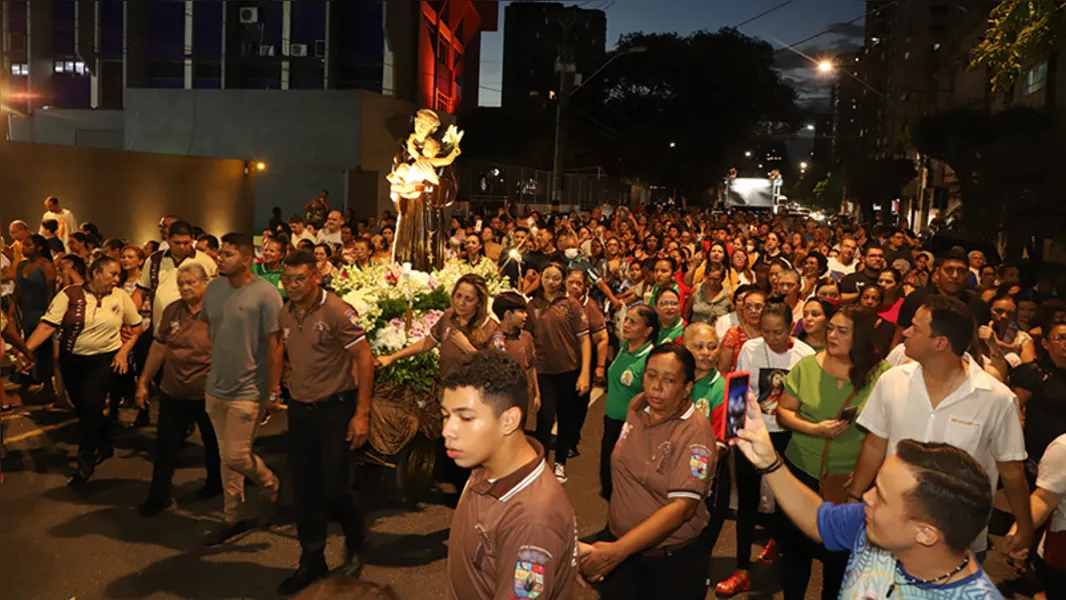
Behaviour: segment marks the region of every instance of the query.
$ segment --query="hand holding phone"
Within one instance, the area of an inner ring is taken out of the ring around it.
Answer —
[[[730,373],[726,378],[725,394],[726,404],[726,412],[721,439],[728,441],[738,437],[738,431],[745,426],[749,388],[749,373],[745,371]]]

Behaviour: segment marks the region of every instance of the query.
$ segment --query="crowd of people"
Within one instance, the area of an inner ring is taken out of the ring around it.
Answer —
[[[744,212],[612,207],[554,215],[508,208],[451,219],[448,259],[496,265],[515,290],[491,297],[483,277],[466,274],[451,291],[452,304],[426,337],[391,355],[373,357],[357,313],[329,290],[338,270],[390,261],[396,219],[390,214],[360,220],[330,207],[325,191],[287,221],[278,208],[260,239],[234,232],[217,238],[174,215],[160,220],[160,240],[137,245],[103,235],[49,197],[37,234],[21,221],[11,222],[4,254],[4,338],[18,356],[17,383],[77,410],[81,433],[72,484],[84,483],[112,453],[110,437],[123,401],[139,408],[133,427],[149,423],[148,403],[158,402],[157,446],[150,495],[138,509],[148,518],[170,507],[170,483],[182,442],[197,425],[205,448],[205,497],[223,496],[224,520],[204,542],[217,545],[270,519],[282,482],[251,447],[258,427],[285,401],[301,557],[298,570],[278,587],[281,594],[296,593],[328,575],[324,552],[328,519],[340,521],[347,548],[344,575],[359,576],[365,527],[352,490],[352,452],[367,440],[375,370],[426,351],[439,353],[444,452],[463,472],[449,541],[448,598],[569,598],[576,582],[597,587],[602,598],[652,598],[668,588],[678,598],[727,597],[753,589],[752,564],[777,565],[786,600],[805,597],[814,558],[822,562],[822,598],[1000,598],[981,566],[990,549],[986,533],[994,496],[1000,489],[1015,523],[996,550],[1035,567],[1050,599],[1066,593],[1066,396],[1066,306],[1043,269],[956,246],[932,256],[905,227]],[[568,461],[597,445],[602,496],[610,503],[603,528],[588,544],[580,540],[565,489]],[[725,379],[736,371],[749,373],[750,399],[745,427],[735,439],[724,438]],[[736,567],[726,580],[710,581],[709,559],[736,491]],[[603,435],[598,444],[580,444],[594,387],[604,389]],[[247,476],[262,494],[265,513],[252,517],[242,485]],[[771,540],[751,555],[759,526]]]

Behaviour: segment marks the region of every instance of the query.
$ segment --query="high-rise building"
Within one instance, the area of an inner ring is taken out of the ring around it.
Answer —
[[[360,0],[299,1],[147,0],[138,3],[119,0],[59,0],[53,1],[5,0],[0,7],[0,31],[5,42],[9,74],[9,95],[17,100],[13,105],[27,113],[46,105],[55,108],[121,108],[125,88],[186,89],[366,90],[414,102],[445,112],[456,112],[465,101],[476,107],[481,31],[497,29],[497,0],[402,1]]]
[[[869,91],[863,84],[862,62],[863,52],[845,54],[837,58],[839,74],[831,89],[831,108],[832,112],[831,133],[831,162],[834,167],[839,167],[846,158],[867,155],[866,137],[862,122],[860,108],[865,92]]]
[[[499,0],[142,0],[5,0],[0,3],[0,66],[7,77],[0,78],[10,140],[261,161],[268,167],[256,184],[256,226],[265,225],[275,205],[286,214],[302,213],[302,205],[324,188],[332,191],[330,202],[367,216],[391,207],[385,180],[406,121],[416,108],[429,107],[441,113],[457,113],[463,105],[477,106],[481,31],[497,29]]]
[[[602,65],[606,52],[606,13],[601,10],[588,10],[558,3],[536,2],[513,2],[505,8],[502,106],[506,109],[519,109],[544,107],[560,87],[560,75],[555,71],[558,60],[576,65],[576,73],[587,77]]]

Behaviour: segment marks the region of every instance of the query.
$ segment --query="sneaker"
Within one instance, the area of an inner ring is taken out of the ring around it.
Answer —
[[[557,479],[560,483],[566,483],[568,479],[566,474],[565,465],[563,464],[556,463],[554,469],[554,474]]]
[[[749,575],[736,570],[728,579],[718,583],[715,587],[716,594],[722,596],[731,596],[743,592],[751,591],[751,581]]]
[[[269,423],[271,416],[270,412],[268,411],[269,412],[265,412],[263,417],[259,424],[260,427],[265,426]]]
[[[780,551],[778,545],[775,540],[771,539],[760,553],[755,559],[754,563],[761,565],[772,565],[776,563],[780,557]]]

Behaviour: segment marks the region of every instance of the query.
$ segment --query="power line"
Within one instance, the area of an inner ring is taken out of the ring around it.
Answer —
[[[734,26],[735,29],[738,29],[772,13],[794,2],[796,0],[786,0],[777,5],[758,14]]]
[[[795,51],[794,47],[806,43],[824,35],[828,34],[852,24],[863,19],[874,16],[887,9],[898,4],[901,0],[892,0],[892,1],[872,11],[863,14],[849,21],[835,24],[827,29],[813,35],[791,44],[783,44],[783,47],[776,50],[775,52],[780,52],[784,50],[788,50]]]

